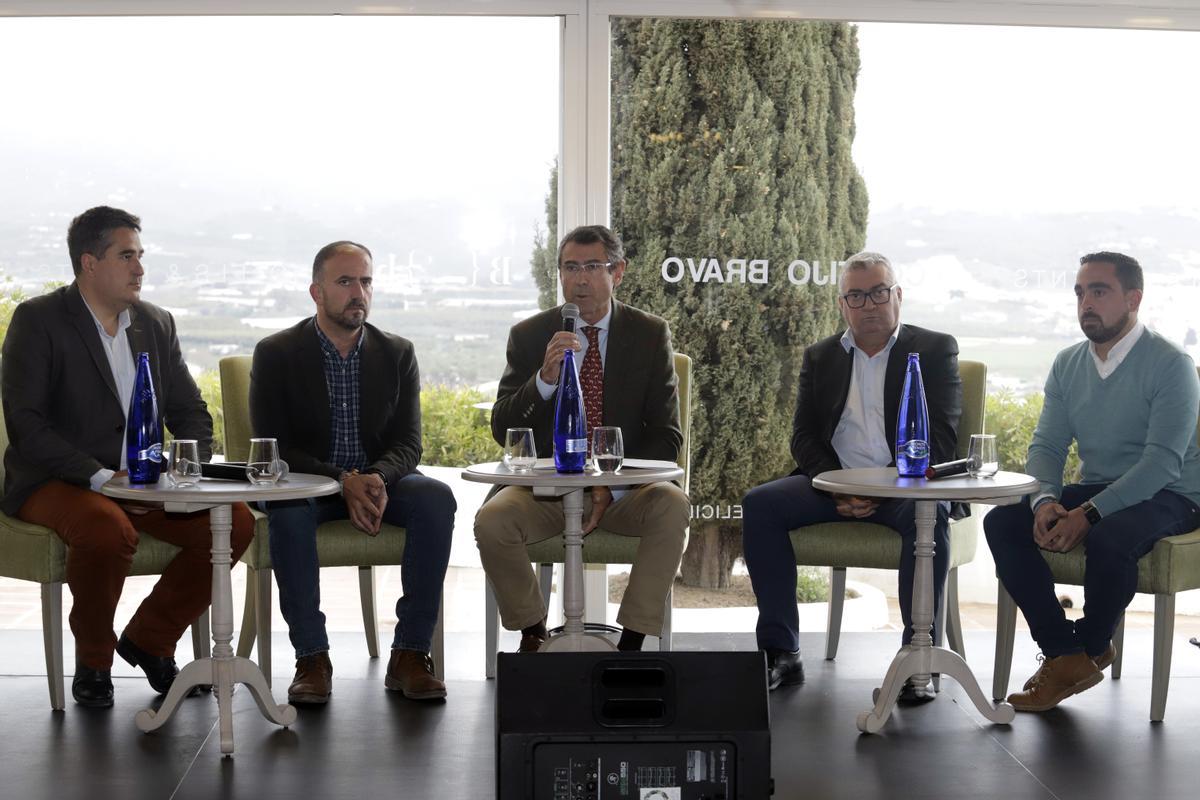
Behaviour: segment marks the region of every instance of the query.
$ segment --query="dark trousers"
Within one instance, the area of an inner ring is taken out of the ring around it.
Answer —
[[[402,594],[396,605],[397,622],[392,649],[429,651],[439,609],[442,587],[450,553],[456,503],[449,486],[414,471],[388,487],[388,500],[382,520],[387,524],[407,528],[401,568]],[[340,496],[267,503],[270,554],[278,588],[281,612],[289,626],[289,636],[298,658],[329,650],[324,614],[320,609],[319,569],[315,529],[324,522],[348,518],[348,509]]]
[[[876,512],[868,518],[857,520],[838,515],[831,495],[813,489],[808,476],[790,476],[753,488],[743,500],[743,551],[758,604],[757,636],[759,647],[764,649],[794,651],[798,649],[798,613],[796,600],[797,566],[789,535],[790,530],[817,523],[859,521],[884,525],[896,531],[903,538],[899,568],[899,601],[904,627],[902,640],[906,645],[912,638],[912,606],[916,529],[914,500],[882,499]],[[934,533],[935,545],[934,566],[935,619],[940,606],[949,564],[948,510],[939,503]]]
[[[113,629],[115,611],[138,544],[138,530],[181,548],[124,629],[132,642],[151,656],[173,656],[177,640],[210,604],[213,571],[211,561],[212,536],[208,512],[169,515],[160,509],[130,517],[115,501],[96,492],[53,479],[37,489],[24,503],[16,516],[23,520],[50,528],[67,544],[66,579],[74,600],[68,621],[75,639],[77,660],[92,669],[110,670],[117,639]],[[245,503],[232,505],[231,558],[235,565],[253,537],[254,520]]]
[[[1108,515],[1092,527],[1083,541],[1085,550],[1084,615],[1073,623],[1068,620],[1055,594],[1052,574],[1033,538],[1034,515],[1026,499],[1017,504],[994,508],[984,519],[985,534],[993,555],[999,579],[1023,612],[1033,636],[1046,658],[1081,652],[1094,657],[1106,651],[1117,622],[1137,590],[1138,559],[1150,551],[1160,538],[1185,533],[1200,527],[1200,510],[1187,498],[1163,489],[1150,499]],[[1060,503],[1070,511],[1108,487],[1108,483],[1065,486]]]

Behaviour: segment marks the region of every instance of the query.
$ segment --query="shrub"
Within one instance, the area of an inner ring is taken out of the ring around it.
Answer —
[[[1029,445],[1043,406],[1043,394],[1032,394],[1022,398],[1017,397],[1008,389],[988,394],[986,402],[986,432],[996,435],[997,451],[1001,470],[1020,472],[1024,470]],[[1067,483],[1077,480],[1080,470],[1080,462],[1076,446],[1073,442],[1069,451],[1064,472]]]
[[[422,463],[433,466],[464,467],[474,463],[499,460],[501,454],[499,445],[492,439],[487,411],[473,406],[494,399],[473,388],[434,385],[425,388],[421,394],[423,429],[423,452]]]

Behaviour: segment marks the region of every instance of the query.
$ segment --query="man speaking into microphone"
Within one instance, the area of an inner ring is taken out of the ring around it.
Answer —
[[[546,310],[512,327],[507,344],[507,360],[490,423],[495,440],[503,444],[508,427],[532,427],[538,456],[552,456],[555,395],[565,351],[575,350],[583,392],[589,442],[595,425],[620,426],[628,458],[677,461],[682,442],[677,381],[669,328],[665,320],[614,300],[613,294],[627,267],[621,240],[605,226],[593,225],[576,228],[563,239],[558,252],[558,266],[566,306]],[[688,496],[675,484],[662,482],[629,489],[594,487],[584,501],[584,536],[599,527],[616,534],[641,538],[617,620],[623,628],[618,649],[640,650],[645,636],[661,634],[666,599],[686,545],[689,510]],[[485,572],[493,586],[504,627],[522,632],[520,652],[536,652],[547,638],[545,604],[525,547],[563,532],[565,521],[560,498],[536,498],[529,487],[503,487],[482,506],[475,519],[475,534]],[[574,321],[570,304],[577,306],[579,319]]]

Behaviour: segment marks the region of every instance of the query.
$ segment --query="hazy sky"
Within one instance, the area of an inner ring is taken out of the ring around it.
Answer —
[[[130,176],[130,184],[164,175],[198,209],[237,198],[257,207],[283,200],[313,208],[347,209],[409,197],[463,199],[460,236],[482,249],[507,235],[523,240],[538,213],[558,139],[558,21],[552,18],[274,17],[270,18],[158,18],[0,19],[0,198],[0,209],[35,206],[41,193],[54,195],[56,176],[91,173],[99,198],[62,197],[72,209],[87,200],[138,201],[99,166]],[[1200,165],[1196,145],[1200,108],[1191,95],[1193,78],[1200,73],[1200,33],[873,24],[860,25],[862,67],[856,104],[857,134],[854,153],[877,210],[901,204],[993,211],[1074,211],[1159,206],[1197,208]],[[503,220],[498,202],[521,197],[523,220]]]
[[[1200,209],[1200,155],[1196,143],[1200,130],[1200,104],[1195,103],[1195,79],[1200,73],[1200,33],[899,24],[862,24],[858,30],[862,65],[856,100],[857,137],[853,155],[868,184],[873,210],[903,204],[991,211],[1069,211],[1131,209],[1154,206]]]

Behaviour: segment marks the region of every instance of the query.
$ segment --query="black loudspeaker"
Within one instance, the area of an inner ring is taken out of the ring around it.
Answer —
[[[764,655],[760,652],[575,653],[503,654],[497,656],[497,800],[759,800],[771,796],[769,712]]]

